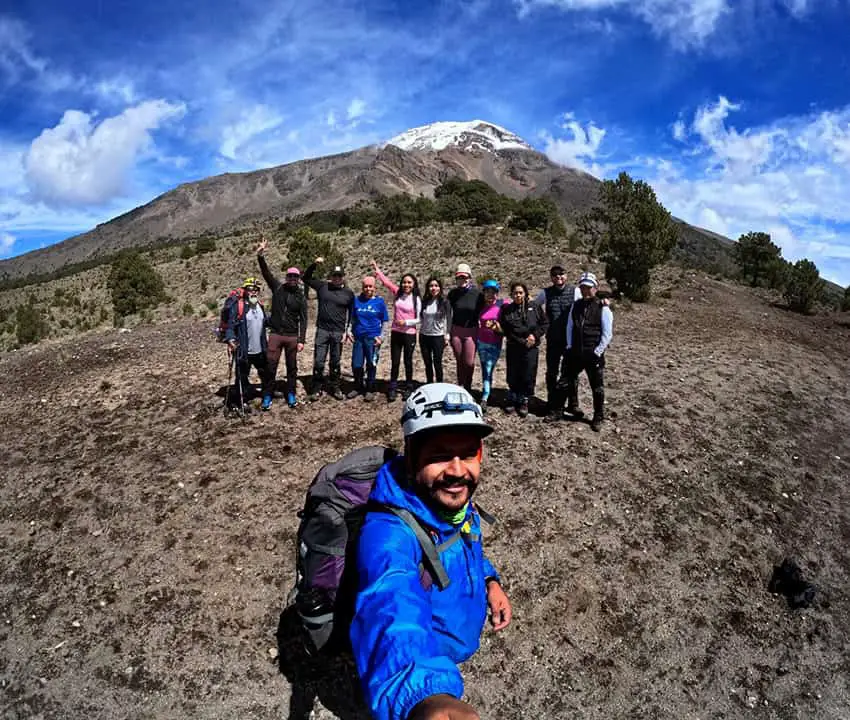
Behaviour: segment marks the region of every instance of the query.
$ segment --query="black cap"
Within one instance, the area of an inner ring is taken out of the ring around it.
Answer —
[[[343,275],[345,274],[342,267],[337,265],[333,267],[330,274],[333,275]]]
[[[556,264],[551,267],[550,271],[550,275],[561,274],[565,273],[565,269],[560,265]]]

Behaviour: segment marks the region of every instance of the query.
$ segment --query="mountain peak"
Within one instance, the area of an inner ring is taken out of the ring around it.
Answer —
[[[396,146],[404,150],[427,150],[436,151],[451,146],[466,150],[483,150],[494,153],[503,150],[522,150],[533,151],[534,148],[517,135],[502,127],[482,120],[473,120],[464,122],[448,121],[438,122],[410,129],[392,138],[385,144]]]

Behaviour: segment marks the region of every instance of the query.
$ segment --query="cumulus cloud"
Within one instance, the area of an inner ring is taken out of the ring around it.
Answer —
[[[634,163],[636,171],[642,173],[655,188],[661,201],[677,216],[713,231],[735,238],[748,231],[768,231],[782,249],[785,257],[793,262],[806,256],[821,267],[831,267],[832,278],[847,284],[850,280],[850,143],[850,107],[803,116],[785,118],[762,126],[737,130],[729,125],[729,117],[741,107],[723,96],[698,108],[694,114],[681,156]]]
[[[597,175],[601,173],[601,169],[594,163],[606,133],[604,129],[597,127],[592,121],[583,126],[577,121],[572,113],[565,113],[560,127],[567,133],[567,137],[555,137],[547,132],[540,133],[544,143],[544,153],[556,163]]]
[[[246,148],[250,143],[266,133],[279,127],[283,122],[283,117],[271,108],[265,105],[257,105],[243,112],[238,120],[224,127],[222,131],[222,139],[219,151],[222,156],[231,160],[240,160],[243,153],[250,155],[250,148]]]
[[[515,0],[521,17],[541,8],[549,7],[571,12],[581,11],[588,12],[597,12],[619,9],[630,12],[648,24],[656,35],[667,38],[672,45],[680,49],[701,45],[714,33],[723,17],[731,12],[730,0]]]
[[[10,233],[0,231],[0,257],[4,258],[9,257],[12,253],[12,249],[17,239]]]
[[[76,110],[67,110],[56,127],[46,129],[33,141],[24,158],[27,184],[34,197],[49,204],[62,205],[101,204],[125,192],[130,174],[140,157],[153,146],[152,132],[168,121],[182,116],[186,110],[182,104],[173,104],[160,99],[144,102],[95,124],[93,115]]]

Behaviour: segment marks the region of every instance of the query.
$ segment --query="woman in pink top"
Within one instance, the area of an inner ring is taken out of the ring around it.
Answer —
[[[482,288],[484,303],[479,315],[477,338],[477,347],[482,373],[482,392],[480,405],[485,413],[488,399],[491,390],[493,373],[501,353],[503,337],[502,329],[498,321],[500,309],[504,301],[497,298],[500,287],[498,281],[489,278],[483,283]]]
[[[399,286],[392,282],[380,269],[373,259],[372,264],[377,278],[395,297],[393,303],[393,313],[390,338],[391,364],[390,382],[387,397],[389,402],[396,400],[400,362],[403,351],[405,372],[405,385],[401,393],[404,399],[412,391],[413,373],[413,357],[417,335],[417,327],[420,322],[421,298],[417,278],[408,272],[403,275]]]

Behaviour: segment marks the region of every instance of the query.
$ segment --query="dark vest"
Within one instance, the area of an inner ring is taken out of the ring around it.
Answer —
[[[566,284],[563,289],[556,289],[553,285],[544,289],[546,301],[545,311],[549,324],[547,337],[553,337],[564,338],[565,336],[568,314],[574,299],[574,287]]]
[[[572,348],[582,353],[591,353],[600,342],[602,335],[602,301],[596,298],[586,300],[582,299],[574,302],[572,308],[572,315],[573,329],[571,341]]]

